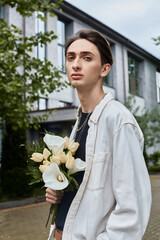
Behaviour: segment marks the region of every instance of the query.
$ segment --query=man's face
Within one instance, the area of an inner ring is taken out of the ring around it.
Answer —
[[[103,70],[103,66],[101,64],[101,59],[100,54],[97,47],[92,43],[87,40],[83,39],[78,39],[71,44],[67,50],[66,59],[66,68],[68,77],[72,86],[78,89],[84,89],[84,87],[90,89],[97,86],[99,83],[102,85]]]

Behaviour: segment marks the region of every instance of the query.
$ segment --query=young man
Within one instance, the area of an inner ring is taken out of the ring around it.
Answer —
[[[136,121],[131,113],[120,103],[114,100],[110,93],[105,94],[102,85],[103,79],[109,72],[113,61],[109,44],[102,35],[95,31],[91,30],[81,30],[66,43],[66,65],[67,73],[70,83],[77,91],[81,106],[78,111],[78,118],[71,135],[70,140],[74,139],[80,143],[80,147],[77,151],[76,156],[86,161],[87,165],[85,173],[79,173],[77,177],[80,186],[77,192],[67,192],[63,191],[61,200],[59,200],[56,191],[49,189],[46,190],[46,201],[50,203],[55,203],[60,202],[59,214],[56,219],[55,224],[56,228],[55,233],[55,239],[74,240],[141,240],[146,229],[150,213],[151,201],[151,194],[150,183],[143,155],[143,135]]]

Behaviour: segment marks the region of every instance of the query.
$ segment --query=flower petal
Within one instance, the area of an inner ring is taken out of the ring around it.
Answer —
[[[69,173],[69,175],[73,174],[80,171],[85,171],[86,167],[86,162],[80,159],[81,158],[76,158],[75,161],[75,168],[74,169],[70,169],[68,173]]]
[[[52,135],[48,134],[47,133],[43,139],[46,144],[50,150],[52,150],[53,153],[62,152],[64,148],[65,140],[65,139],[59,136]]]
[[[68,185],[68,181],[64,174],[61,172],[57,164],[55,163],[51,163],[53,164],[50,164],[44,172],[42,176],[43,178],[44,183],[45,181],[45,187],[52,188],[50,189],[56,190],[60,190],[65,189]],[[61,178],[62,176],[63,182],[58,181],[58,177],[60,174]]]

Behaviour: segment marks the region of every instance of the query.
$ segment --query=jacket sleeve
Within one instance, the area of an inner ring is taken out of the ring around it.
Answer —
[[[101,233],[97,238],[97,240],[141,240],[143,236],[147,226],[150,214],[151,204],[151,192],[149,176],[148,174],[138,136],[138,130],[134,125],[130,124],[124,124],[118,131],[114,136],[113,147],[113,160],[112,185],[116,203],[114,209],[111,213],[106,227],[106,232]]]

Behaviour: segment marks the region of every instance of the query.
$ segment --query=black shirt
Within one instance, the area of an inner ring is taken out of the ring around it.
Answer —
[[[88,131],[89,126],[88,125],[88,119],[90,115],[90,113],[88,117],[88,113],[82,113],[80,121],[78,128],[80,128],[84,123],[84,125],[76,134],[75,141],[80,143],[79,147],[77,150],[75,156],[74,154],[75,159],[78,158],[79,158],[84,161],[85,161],[85,149],[86,139]],[[68,211],[73,199],[75,196],[77,192],[77,190],[73,191],[71,191],[65,192],[63,197],[59,206],[59,210],[58,215],[55,220],[55,224],[58,230],[63,230],[64,225],[65,221]],[[82,171],[77,173],[76,177],[75,177],[79,185],[80,185],[83,179],[84,171]],[[84,121],[87,120],[86,122]]]

